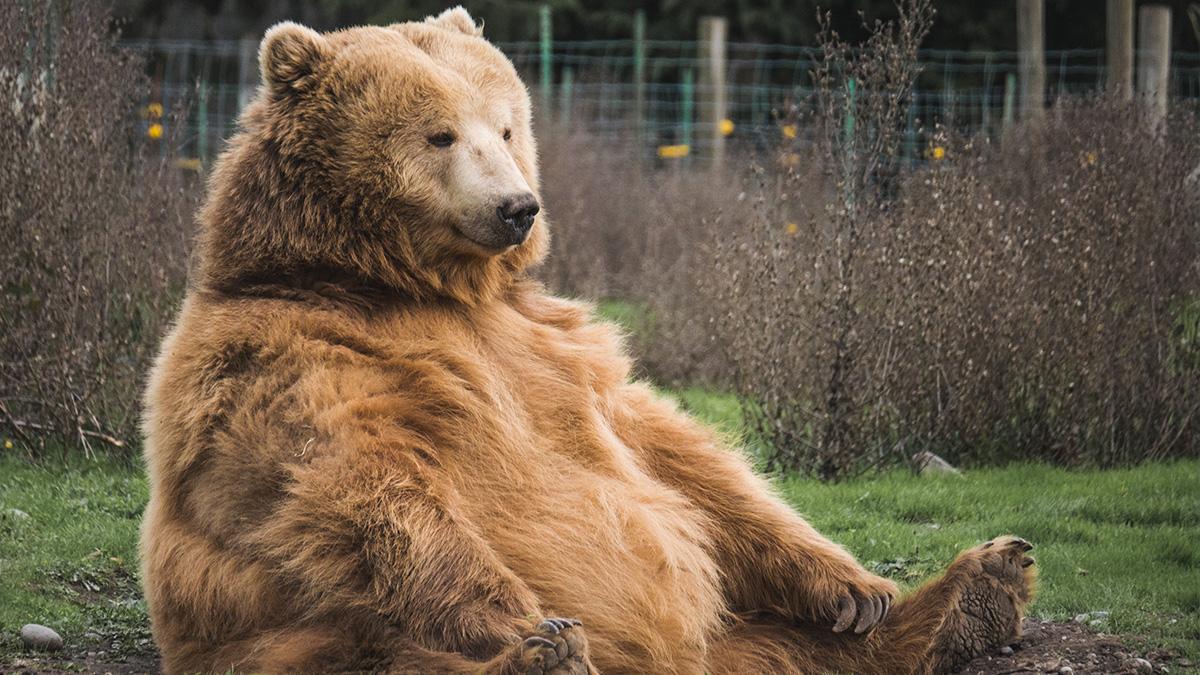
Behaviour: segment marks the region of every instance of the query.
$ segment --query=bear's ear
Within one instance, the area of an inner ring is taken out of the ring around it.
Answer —
[[[483,28],[482,24],[478,25],[463,6],[456,6],[444,11],[435,17],[431,16],[426,18],[425,22],[450,30],[457,31],[468,35],[477,37],[482,35]]]
[[[260,46],[259,57],[262,79],[278,97],[300,92],[311,86],[313,76],[321,62],[329,56],[329,47],[324,37],[311,29],[290,21],[283,21],[267,30]]]

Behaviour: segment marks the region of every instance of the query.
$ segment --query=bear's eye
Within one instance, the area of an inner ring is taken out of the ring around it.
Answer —
[[[507,128],[503,132],[503,140],[507,142],[507,141],[511,140],[512,134],[511,129]]]
[[[454,134],[450,132],[441,132],[428,137],[428,142],[436,147],[443,148],[451,146],[455,141],[456,139]]]

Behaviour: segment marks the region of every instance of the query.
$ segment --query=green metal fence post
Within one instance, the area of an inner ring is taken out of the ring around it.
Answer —
[[[691,151],[693,129],[694,99],[695,86],[694,81],[694,74],[692,68],[685,68],[682,74],[681,89],[681,144],[687,146],[690,157]]]
[[[564,127],[569,127],[572,109],[573,83],[573,68],[568,66],[563,68],[561,76],[559,102],[560,120]]]
[[[198,97],[197,122],[198,127],[197,148],[197,158],[202,165],[208,161],[208,84],[202,80],[199,85]]]
[[[1005,81],[1005,88],[1002,125],[1004,130],[1009,129],[1013,123],[1015,111],[1015,100],[1017,83],[1017,79],[1015,73],[1007,73]]]
[[[646,78],[645,11],[640,9],[635,12],[633,30],[633,73],[635,93],[635,106],[634,111],[637,146],[642,147],[645,141],[645,100]]]
[[[552,75],[552,30],[550,5],[542,4],[539,10],[540,56],[540,82],[543,113],[548,119],[550,114]]]
[[[857,172],[853,168],[853,163],[856,152],[855,144],[856,122],[855,112],[856,108],[856,96],[857,84],[855,79],[852,77],[847,79],[846,88],[846,107],[844,121],[844,165],[851,168],[844,186],[844,197],[847,208],[852,208],[854,204],[855,192],[857,188],[857,180],[848,180],[857,176]]]
[[[856,95],[857,84],[854,78],[847,78],[846,103],[846,108],[844,122],[844,137],[843,141],[848,153],[853,151],[855,139],[855,127],[856,121],[855,117]]]

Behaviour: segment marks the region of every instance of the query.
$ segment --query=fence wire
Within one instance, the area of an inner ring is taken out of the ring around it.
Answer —
[[[715,131],[711,122],[703,123],[696,110],[713,95],[712,88],[700,82],[701,64],[699,42],[644,40],[640,51],[634,40],[554,42],[549,50],[550,70],[543,71],[543,45],[536,41],[499,43],[528,84],[535,101],[539,123],[555,123],[622,147],[634,147],[651,156],[665,148],[687,148],[678,154],[706,156]],[[193,165],[210,162],[234,130],[237,115],[258,86],[257,43],[251,40],[223,41],[162,40],[129,42],[124,45],[144,56],[152,83],[146,123],[147,133],[162,135],[168,119],[155,111],[181,110],[188,127],[169,137],[182,139],[184,154],[196,160]],[[1016,51],[923,50],[918,54],[922,71],[911,97],[906,138],[916,138],[919,131],[940,124],[962,133],[995,133],[1011,120],[1019,56]],[[812,72],[821,56],[818,48],[771,44],[727,43],[725,91],[727,106],[723,130],[733,143],[753,143],[796,131],[786,128],[785,119],[813,93]],[[1103,50],[1046,51],[1046,98],[1102,92],[1106,76]],[[1200,54],[1178,52],[1172,55],[1169,92],[1174,99],[1200,99]]]

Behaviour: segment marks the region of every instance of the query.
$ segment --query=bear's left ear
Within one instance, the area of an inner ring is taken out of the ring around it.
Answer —
[[[297,23],[286,21],[275,25],[266,32],[260,46],[259,57],[262,78],[275,96],[283,96],[304,91],[310,87],[317,68],[329,55],[329,44],[319,33]]]
[[[461,6],[456,6],[443,12],[435,17],[431,16],[425,19],[425,23],[436,25],[443,28],[460,32],[472,36],[482,36],[483,25],[477,25],[466,9]]]

